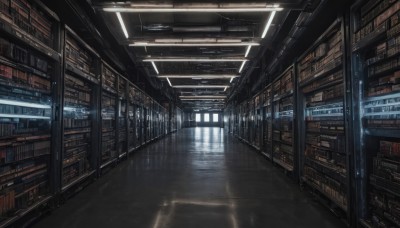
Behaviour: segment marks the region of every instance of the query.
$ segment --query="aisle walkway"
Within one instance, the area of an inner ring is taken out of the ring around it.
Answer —
[[[224,135],[223,128],[192,128],[182,130],[148,146],[138,151],[128,160],[118,166],[74,197],[33,227],[71,228],[75,227],[96,228],[102,227],[159,228],[246,228],[255,227],[259,228],[270,227],[344,227],[344,225],[323,207],[305,194],[279,170],[257,153],[231,136]]]

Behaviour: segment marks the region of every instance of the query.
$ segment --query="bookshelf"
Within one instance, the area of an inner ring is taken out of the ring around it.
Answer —
[[[273,81],[272,83],[271,89],[272,101],[272,158],[273,162],[281,166],[287,171],[291,172],[296,171],[295,169],[296,155],[295,142],[293,137],[295,128],[293,119],[294,117],[294,93],[295,89],[294,76],[294,67],[292,65]]]
[[[262,122],[263,120],[263,137],[262,148],[261,152],[267,157],[272,160],[272,107],[271,103],[272,95],[272,90],[270,85],[268,85],[263,91],[262,95],[263,97],[262,101],[263,117]]]
[[[166,112],[160,105],[105,62],[97,52],[69,27],[61,22],[57,16],[38,0],[0,0],[0,223],[1,227],[13,226],[24,217],[32,214],[41,213],[41,209],[49,205],[57,205],[81,189],[100,173],[102,168],[147,142],[146,139],[152,140],[170,132],[165,131],[171,124]],[[180,111],[175,106],[168,110],[176,117]]]
[[[136,127],[136,111],[135,113],[136,105],[135,98],[136,93],[135,89],[133,85],[129,83],[128,86],[128,136],[128,154],[133,151],[136,147],[137,143]]]
[[[93,49],[82,40],[73,30],[66,25],[65,30],[64,57],[63,105],[63,132],[62,143],[63,147],[62,152],[62,164],[61,183],[63,192],[94,172],[97,168],[97,163],[95,162],[96,146],[94,146],[96,139],[96,132],[94,128],[97,122],[97,114],[96,110],[97,106],[95,97],[96,93],[95,87],[99,82],[99,76],[97,69],[100,57]]]
[[[124,157],[128,155],[128,101],[128,97],[127,93],[128,87],[128,82],[124,77],[120,76],[118,78],[118,129],[118,146],[117,144],[118,152],[118,157],[120,158]]]
[[[61,60],[58,40],[59,36],[59,18],[39,2],[30,2],[21,0],[17,2],[11,1],[0,1],[0,186],[0,226],[7,226],[24,214],[49,202],[52,197],[52,191],[56,183],[51,178],[56,159],[56,139],[52,134],[56,127],[53,121],[56,114],[53,104],[57,98],[53,95],[57,90],[51,85],[59,78]]]
[[[400,3],[396,1],[380,0],[382,1],[357,1],[351,8],[351,41],[353,81],[358,82],[352,89],[361,106],[354,110],[358,115],[358,120],[355,124],[362,130],[358,136],[359,144],[356,148],[357,154],[360,158],[357,164],[359,169],[365,170],[365,174],[357,181],[356,190],[360,196],[357,203],[359,207],[357,211],[360,224],[373,227],[391,227],[400,226],[400,218],[395,209],[400,203],[400,183],[398,179],[400,163],[400,111],[398,102],[400,101],[400,63],[399,59],[400,47]]]
[[[262,131],[259,130],[262,129],[262,117],[261,102],[262,96],[261,94],[257,94],[255,98],[255,103],[254,101],[255,107],[255,119],[254,130],[252,131],[255,131],[254,140],[254,147],[258,150],[262,149],[261,148],[262,135]]]
[[[300,145],[301,166],[300,173],[302,183],[305,184],[318,194],[323,200],[329,202],[331,208],[348,220],[350,219],[349,210],[350,191],[349,180],[350,165],[348,159],[348,151],[346,145],[346,116],[344,110],[346,106],[345,82],[346,74],[345,66],[343,62],[345,57],[344,52],[344,38],[343,21],[339,18],[329,27],[303,56],[299,58],[298,65],[298,72],[299,102],[303,113],[299,117],[301,133],[302,137]]]

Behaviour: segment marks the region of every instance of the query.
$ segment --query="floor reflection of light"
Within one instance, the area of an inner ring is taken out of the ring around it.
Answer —
[[[228,191],[228,198],[230,199],[228,203],[226,202],[216,200],[212,201],[189,200],[178,199],[172,200],[168,203],[169,202],[164,202],[161,209],[158,211],[153,223],[153,228],[158,228],[167,227],[172,218],[175,213],[176,206],[183,205],[190,205],[210,207],[227,207],[230,209],[227,215],[232,224],[231,228],[238,228],[238,224],[235,211],[236,205],[232,200],[232,197]]]

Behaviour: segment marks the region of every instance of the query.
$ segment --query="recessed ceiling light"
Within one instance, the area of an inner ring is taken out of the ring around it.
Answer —
[[[172,87],[172,85],[169,79],[170,78],[166,78],[170,86]]]
[[[243,69],[246,62],[247,61],[243,61],[238,72],[241,73]]]
[[[249,45],[254,46],[258,46],[261,44],[254,42],[236,42],[238,43],[230,42],[213,42],[215,43],[205,42],[192,43],[172,42],[168,43],[166,42],[162,43],[146,42],[135,42],[130,44],[129,45],[129,46],[136,47],[183,47],[226,47],[245,46],[249,46]]]
[[[143,62],[238,62],[247,61],[247,59],[241,58],[224,58],[220,59],[212,58],[175,58],[169,57],[171,58],[165,57],[163,58],[153,58],[143,59]]]
[[[159,74],[159,72],[155,63],[153,62],[155,61],[151,61],[153,67],[156,73]]]
[[[265,38],[266,35],[270,27],[274,17],[276,13],[276,11],[272,11],[267,22],[263,32],[261,36],[261,38]]]
[[[116,12],[117,17],[119,21],[121,27],[126,38],[129,38],[129,36],[125,25],[121,15],[120,12]]]
[[[230,74],[181,74],[183,75],[177,74],[173,74],[175,75],[159,75],[156,77],[161,78],[181,78],[202,79],[229,79],[237,77],[241,76],[240,75]]]
[[[280,11],[284,9],[275,4],[269,5],[270,4],[248,3],[236,3],[214,4],[204,4],[198,4],[162,4],[126,4],[122,7],[104,7],[103,10],[107,12],[119,12],[142,13],[183,13],[187,12],[198,13],[212,12],[216,13],[233,12],[231,13],[250,12],[261,12]]]
[[[174,85],[173,88],[225,88],[229,86],[221,85]]]

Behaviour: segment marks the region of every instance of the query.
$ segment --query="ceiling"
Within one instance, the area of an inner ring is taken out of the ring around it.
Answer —
[[[142,66],[148,77],[156,78],[165,87],[171,87],[181,102],[182,108],[197,111],[221,111],[224,107],[227,98],[246,73],[252,70],[255,64],[265,53],[266,48],[272,41],[287,18],[288,13],[295,9],[302,9],[308,1],[289,1],[285,0],[240,2],[223,0],[194,2],[188,1],[157,1],[135,2],[113,2],[100,0],[92,1],[92,6],[101,16],[112,34],[119,44],[127,49],[130,57],[136,66]]]

